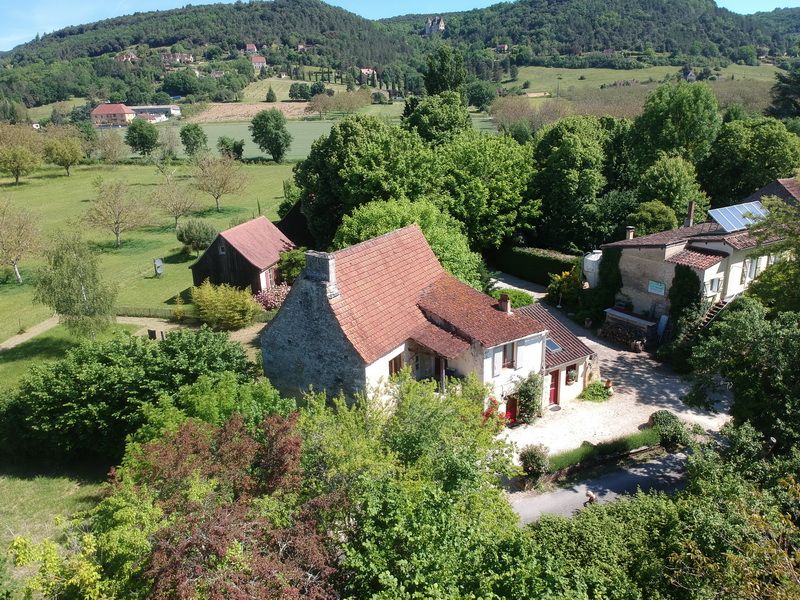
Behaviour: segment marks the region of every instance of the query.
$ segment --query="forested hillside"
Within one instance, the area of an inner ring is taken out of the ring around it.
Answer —
[[[524,46],[525,58],[545,55],[574,54],[612,49],[644,52],[649,49],[662,53],[676,53],[711,57],[722,56],[737,60],[750,58],[742,55],[742,47],[751,46],[779,55],[795,48],[798,28],[793,24],[800,20],[800,11],[792,9],[750,16],[739,15],[719,7],[711,0],[522,0],[464,12],[444,14],[447,27],[443,37],[452,41],[487,46],[503,43]],[[421,32],[425,15],[407,15],[386,21],[399,31]]]
[[[190,49],[210,44],[241,49],[247,41],[258,45],[295,47],[298,43],[314,43],[332,59],[349,64],[384,64],[409,53],[410,49],[399,36],[386,32],[383,26],[318,0],[276,0],[268,2],[257,2],[192,6],[174,10],[145,12],[67,28],[48,34],[14,49],[8,56],[14,63],[25,64],[38,60],[50,61],[98,56],[142,44],[154,47],[169,46],[180,43]]]

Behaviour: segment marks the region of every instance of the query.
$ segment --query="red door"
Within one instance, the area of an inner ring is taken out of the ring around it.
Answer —
[[[550,386],[549,405],[558,405],[559,379],[559,372],[560,371],[556,370],[550,373]]]
[[[517,420],[518,408],[518,401],[516,396],[509,396],[506,400],[506,408],[505,417],[509,424],[511,425],[515,424]]]

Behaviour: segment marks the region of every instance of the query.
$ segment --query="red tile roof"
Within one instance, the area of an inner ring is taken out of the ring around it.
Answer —
[[[221,232],[220,236],[249,262],[258,269],[264,270],[278,262],[280,252],[294,248],[294,244],[271,222],[262,215],[256,218]]]
[[[99,105],[92,110],[92,115],[129,114],[135,114],[135,112],[124,104],[118,103],[105,103]]]
[[[685,242],[690,238],[695,236],[707,234],[720,230],[719,224],[715,222],[707,222],[694,225],[691,227],[683,227],[667,231],[655,233],[630,239],[626,239],[603,245],[602,248],[631,247],[665,247],[673,244]]]
[[[718,235],[698,236],[694,237],[689,241],[702,242],[721,242],[726,244],[737,250],[749,249],[758,246],[758,241],[747,231],[738,231],[740,232],[724,233]],[[772,238],[764,241],[767,244],[775,241],[779,238]]]
[[[534,319],[545,327],[548,331],[548,339],[551,339],[559,345],[562,350],[554,352],[547,347],[545,353],[545,362],[548,369],[569,363],[574,363],[583,358],[594,354],[586,345],[565,326],[546,308],[542,304],[538,303],[518,309],[519,312]]]
[[[338,293],[329,303],[343,331],[363,360],[369,365],[411,338],[446,357],[457,356],[474,339],[487,346],[493,346],[534,334],[544,329],[538,322],[517,313],[508,315],[497,310],[495,300],[469,287],[444,271],[417,225],[412,225],[333,253]],[[433,324],[442,332],[434,331]]]
[[[256,64],[266,64],[266,58],[263,56],[255,55],[250,57],[251,63]]]
[[[485,347],[491,347],[532,335],[545,329],[541,324],[526,316],[515,312],[508,314],[498,309],[498,301],[469,287],[450,275],[445,275],[423,291],[419,303],[420,308],[428,315],[445,323],[467,338],[477,340]]]
[[[246,45],[246,49],[249,50],[256,50],[257,48],[255,44],[251,43],[247,43]]]
[[[666,262],[682,265],[696,269],[705,270],[721,262],[729,254],[709,249],[699,248],[688,248],[666,259]]]

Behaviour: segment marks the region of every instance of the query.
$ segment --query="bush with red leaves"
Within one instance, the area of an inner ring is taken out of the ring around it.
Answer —
[[[266,310],[268,311],[278,309],[282,304],[288,295],[290,288],[285,282],[265,290],[262,290],[253,296],[254,300]]]

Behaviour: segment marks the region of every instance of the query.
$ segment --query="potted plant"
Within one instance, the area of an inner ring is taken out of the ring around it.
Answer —
[[[567,370],[566,377],[566,381],[567,385],[571,385],[575,383],[577,380],[578,374],[577,369],[572,368],[572,369]]]

